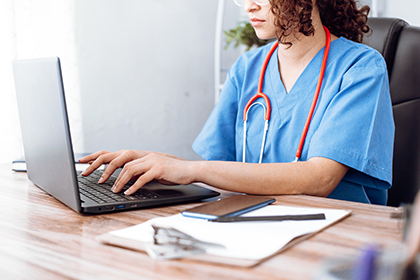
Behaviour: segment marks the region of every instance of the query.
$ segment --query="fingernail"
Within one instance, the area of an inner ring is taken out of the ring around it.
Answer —
[[[116,185],[113,185],[112,189],[111,189],[114,193],[116,190]]]
[[[99,184],[100,182],[100,184],[104,182],[104,178],[102,177],[101,177],[98,182]]]
[[[130,195],[131,193],[130,189],[128,189],[123,193],[126,195]]]

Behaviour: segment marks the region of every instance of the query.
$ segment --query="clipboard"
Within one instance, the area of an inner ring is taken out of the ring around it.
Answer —
[[[242,228],[237,230],[243,232],[243,227],[262,228],[273,228],[274,230],[280,226],[287,227],[293,227],[293,223],[300,223],[300,228],[311,223],[321,223],[305,234],[289,235],[282,244],[279,240],[270,241],[269,237],[262,249],[270,249],[263,252],[248,252],[256,258],[241,257],[241,254],[228,249],[226,253],[221,250],[214,251],[209,250],[204,253],[184,256],[181,258],[191,260],[243,267],[251,267],[255,266],[277,254],[331,226],[351,215],[351,211],[342,210],[292,207],[273,205],[245,214],[250,216],[273,214],[280,212],[287,212],[292,214],[301,213],[325,213],[327,221],[302,221],[280,222],[252,222],[230,223],[229,227],[223,227],[224,229],[235,228],[240,224]],[[206,236],[202,238],[193,231],[204,226],[216,225],[215,229],[221,229],[220,225],[225,223],[212,223],[204,220],[184,217],[180,214],[174,216],[161,218],[156,218],[139,225],[120,230],[114,231],[95,237],[95,240],[103,244],[115,246],[145,253],[148,250],[147,245],[154,241],[151,233],[144,229],[153,225],[170,228],[172,227],[195,238],[204,242],[210,242]],[[252,250],[253,245],[260,245],[248,242],[243,243],[243,247]],[[262,239],[267,239],[263,230],[260,233]],[[276,236],[277,240],[281,236]],[[214,237],[216,241],[219,237]],[[229,239],[225,245],[229,244]],[[259,223],[257,227],[255,223]],[[180,223],[181,220],[184,224]]]
[[[298,237],[289,242],[289,243],[274,254],[262,259],[257,260],[241,259],[218,256],[213,255],[204,253],[205,254],[186,256],[182,258],[185,259],[203,262],[208,262],[221,265],[237,266],[240,267],[248,268],[256,266],[268,259],[276,255],[302,241],[306,239],[311,237],[324,229],[313,233]],[[129,239],[123,238],[106,233],[95,237],[95,240],[103,244],[122,248],[135,251],[142,253],[147,254],[145,243],[138,241],[134,241]],[[349,213],[346,217],[350,215],[350,211]]]

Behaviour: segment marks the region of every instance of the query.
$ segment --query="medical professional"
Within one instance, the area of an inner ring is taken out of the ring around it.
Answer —
[[[184,184],[200,182],[219,188],[242,193],[267,195],[288,194],[303,194],[368,203],[387,204],[387,189],[391,188],[394,127],[386,64],[378,52],[360,43],[369,29],[366,23],[369,10],[367,6],[359,8],[353,0],[233,0],[245,9],[258,37],[262,39],[278,38],[275,42],[243,54],[230,69],[219,100],[193,145],[193,149],[206,160],[200,161],[190,161],[166,154],[143,151],[126,150],[115,152],[101,151],[80,159],[81,162],[90,162],[91,166],[82,174],[87,175],[104,163],[109,163],[100,181],[105,182],[117,167],[124,167],[113,188],[114,193],[121,191],[125,183],[135,176],[137,182],[125,192],[129,196],[146,183],[155,179],[165,183]]]

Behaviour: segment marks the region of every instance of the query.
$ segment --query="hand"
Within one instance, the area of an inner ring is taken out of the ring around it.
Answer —
[[[148,154],[138,159],[131,161],[124,165],[124,167],[116,181],[112,189],[115,192],[120,192],[125,185],[133,178],[137,178],[135,183],[128,189],[124,193],[127,195],[131,195],[147,183],[153,180],[156,180],[164,184],[189,184],[194,182],[193,167],[194,162],[175,157],[171,155],[159,153],[148,153]]]
[[[124,166],[112,189],[115,192],[119,192],[132,178],[136,178],[136,182],[124,193],[129,196],[147,183],[155,179],[164,184],[188,184],[194,181],[190,167],[192,162],[167,154],[141,151],[123,150],[114,153],[105,151],[98,152],[79,159],[79,162],[92,164],[81,174],[86,177],[103,164],[109,163],[107,167],[98,183],[104,183],[114,172],[118,168]]]
[[[99,183],[105,182],[113,173],[116,169],[124,165],[125,163],[146,155],[149,152],[140,151],[126,150],[123,150],[116,152],[100,151],[84,157],[80,158],[79,161],[81,163],[88,163],[91,165],[83,171],[82,175],[87,176],[89,175],[103,164],[109,163],[108,166],[104,172],[101,179]]]

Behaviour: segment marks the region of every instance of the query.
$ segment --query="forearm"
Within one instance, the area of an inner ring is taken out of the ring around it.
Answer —
[[[202,182],[215,187],[231,191],[252,194],[272,195],[277,194],[303,194],[327,197],[334,189],[348,170],[348,167],[331,160],[323,158],[313,158],[308,161],[291,163],[276,163],[256,164],[235,162],[207,161],[195,162],[194,167],[195,181]]]
[[[218,161],[190,161],[166,154],[130,150],[112,153],[101,151],[78,160],[82,162],[94,161],[83,173],[84,177],[88,175],[103,163],[109,163],[99,183],[105,182],[117,167],[124,167],[113,187],[113,191],[119,192],[128,181],[134,177],[138,178],[126,194],[132,194],[148,182],[155,179],[164,182],[168,182],[176,184],[189,184],[193,182],[202,182],[215,187],[231,191],[252,194],[270,195],[285,194],[303,194],[319,196],[328,196],[341,180],[349,168],[328,158],[312,158],[307,161],[290,163],[270,163],[260,164]]]

